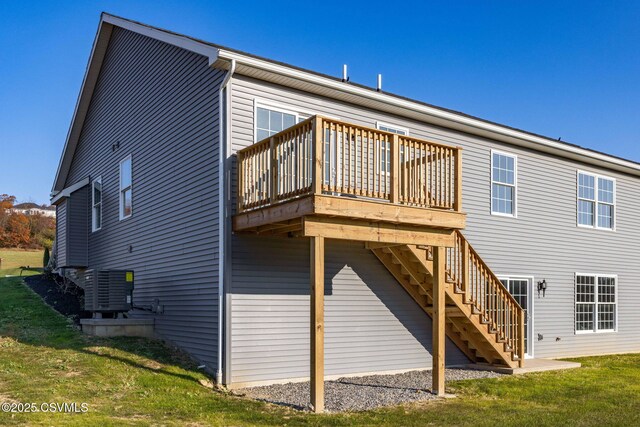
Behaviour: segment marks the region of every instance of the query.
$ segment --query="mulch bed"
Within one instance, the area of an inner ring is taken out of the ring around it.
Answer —
[[[35,292],[50,306],[63,315],[72,319],[78,325],[81,318],[92,318],[91,313],[83,310],[83,302],[84,290],[76,285],[68,285],[66,289],[62,284],[46,275],[37,275],[24,277],[24,283]]]

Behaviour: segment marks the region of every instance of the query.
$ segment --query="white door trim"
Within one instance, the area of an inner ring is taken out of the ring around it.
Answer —
[[[529,347],[528,351],[525,355],[525,359],[530,359],[534,358],[534,350],[535,346],[534,331],[535,316],[534,315],[535,311],[534,304],[535,299],[534,296],[534,276],[530,275],[512,274],[501,274],[496,276],[501,280],[528,280],[527,292],[528,304],[529,307],[527,312],[528,318],[526,335],[527,333]]]

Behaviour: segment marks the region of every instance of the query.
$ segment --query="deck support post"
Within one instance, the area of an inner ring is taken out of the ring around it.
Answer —
[[[310,310],[310,398],[315,413],[324,412],[324,237],[310,237],[310,283],[311,287]]]
[[[446,284],[445,279],[445,247],[433,247],[433,310],[432,323],[433,327],[432,340],[432,359],[433,363],[432,376],[432,393],[442,397],[445,393],[445,321],[445,288]]]

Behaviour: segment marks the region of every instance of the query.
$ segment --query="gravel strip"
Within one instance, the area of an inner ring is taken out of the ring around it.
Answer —
[[[355,411],[369,410],[379,407],[424,400],[437,399],[429,390],[431,385],[431,371],[412,371],[406,373],[391,375],[375,375],[362,377],[346,378],[330,381],[325,381],[325,409],[330,412]],[[309,382],[300,382],[247,388],[235,390],[235,393],[254,399],[287,406],[301,410],[310,410],[309,395]],[[446,369],[446,382],[452,381],[485,378],[496,378],[503,375],[494,372],[466,369]]]

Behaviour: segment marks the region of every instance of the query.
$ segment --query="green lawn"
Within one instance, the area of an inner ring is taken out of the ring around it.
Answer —
[[[33,402],[72,402],[88,404],[88,412],[77,414],[46,413],[16,414],[0,413],[0,425],[190,425],[470,425],[477,426],[640,425],[640,355],[629,355],[578,359],[585,368],[562,372],[551,372],[488,380],[478,380],[454,383],[448,390],[457,394],[457,399],[416,404],[361,413],[329,415],[314,415],[243,399],[212,390],[210,380],[179,354],[156,342],[133,338],[101,339],[85,337],[75,330],[64,318],[50,309],[16,277],[0,279],[0,401]]]
[[[19,267],[26,266],[41,268],[43,263],[43,250],[32,250],[12,249],[0,248],[0,258],[2,261],[0,265],[0,277],[4,277],[6,275],[20,275],[21,271]]]

